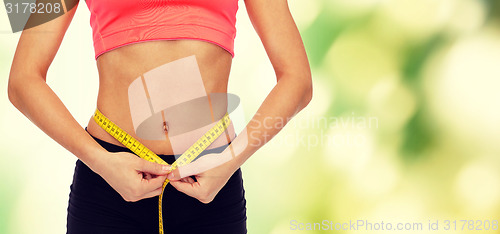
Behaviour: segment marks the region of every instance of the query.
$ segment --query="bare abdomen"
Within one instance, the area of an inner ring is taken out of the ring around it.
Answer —
[[[182,121],[182,115],[186,118],[198,117],[202,119],[211,118],[216,120],[220,114],[220,107],[226,105],[221,98],[206,102],[196,97],[206,97],[206,93],[226,93],[229,74],[232,59],[229,53],[216,45],[206,42],[190,40],[180,41],[162,41],[146,42],[129,45],[108,52],[100,56],[97,61],[100,83],[97,106],[102,113],[121,128],[157,154],[176,154],[181,153],[214,124],[204,125],[200,120],[197,126],[191,121]],[[118,145],[122,145],[96,124],[91,118],[87,127],[88,132],[94,136],[103,140]],[[222,136],[211,147],[216,147],[227,143],[226,137]],[[234,131],[231,125],[229,129],[229,138],[234,138]],[[168,132],[164,131],[164,122],[168,123]]]

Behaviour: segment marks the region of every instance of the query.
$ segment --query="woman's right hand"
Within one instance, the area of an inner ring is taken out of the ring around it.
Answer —
[[[115,153],[109,152],[102,152],[106,155],[101,155],[98,162],[91,168],[97,173],[116,191],[122,196],[125,201],[133,202],[135,201],[160,195],[162,191],[162,186],[170,169],[170,165],[164,165],[147,161],[131,153],[125,152],[119,152]]]
[[[127,201],[134,201],[159,195],[161,191],[162,185],[170,168],[162,165],[149,162],[130,153],[110,153],[106,151],[82,128],[52,89],[46,83],[46,76],[49,68],[63,39],[65,33],[78,7],[74,7],[66,13],[52,20],[34,27],[24,30],[20,37],[10,72],[8,86],[8,97],[12,104],[31,121],[49,136],[86,164],[103,178]],[[37,17],[31,16],[27,25],[35,25],[41,14]]]

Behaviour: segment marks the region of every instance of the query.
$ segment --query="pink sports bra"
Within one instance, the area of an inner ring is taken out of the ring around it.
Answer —
[[[213,43],[225,49],[234,57],[234,39],[236,35],[236,13],[238,9],[238,0],[87,0],[86,2],[91,14],[90,22],[93,32],[93,39],[96,59],[104,53],[122,46],[134,43],[147,41],[160,40],[194,39]]]

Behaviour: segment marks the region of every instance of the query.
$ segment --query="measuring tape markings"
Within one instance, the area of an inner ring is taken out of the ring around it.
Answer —
[[[148,161],[165,165],[169,165],[165,161],[145,146],[119,127],[106,117],[96,108],[96,110],[93,117],[97,124],[126,147],[140,157]],[[216,124],[216,125],[209,130],[184,152],[171,166],[171,170],[174,170],[181,166],[187,165],[191,162],[219,137],[222,133],[226,131],[230,123],[230,119],[227,112]],[[159,197],[159,233],[163,234],[162,202],[164,190],[169,181],[167,178],[162,185],[162,191]]]

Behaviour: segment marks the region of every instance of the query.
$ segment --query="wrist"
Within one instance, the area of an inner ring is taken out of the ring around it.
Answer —
[[[84,153],[82,157],[79,157],[81,161],[85,163],[91,170],[98,174],[100,174],[102,167],[108,164],[104,161],[106,161],[108,157],[107,157],[109,153],[108,151],[101,147],[93,147],[91,148],[90,148]]]
[[[220,153],[221,158],[225,158],[226,160],[226,161],[223,165],[230,174],[228,175],[231,175],[244,163],[239,160],[238,159],[237,155],[233,154],[235,153],[228,149],[227,149]]]

